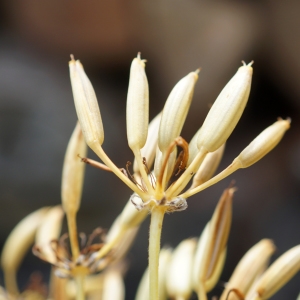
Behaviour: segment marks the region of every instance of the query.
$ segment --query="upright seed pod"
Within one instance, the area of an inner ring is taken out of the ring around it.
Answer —
[[[86,142],[90,148],[94,150],[96,146],[102,145],[104,138],[104,133],[100,111],[95,93],[92,85],[85,73],[82,65],[78,60],[75,61],[72,55],[70,63],[69,61],[70,75],[72,88],[76,111]]]
[[[239,297],[232,292],[230,293],[231,290],[236,289],[244,295],[246,295],[256,279],[258,278],[265,269],[272,255],[275,251],[275,247],[271,240],[264,239],[255,245],[245,254],[236,267],[224,291],[221,296],[220,300],[239,300]]]
[[[209,112],[199,132],[197,144],[198,149],[205,148],[208,152],[212,152],[218,149],[222,145],[223,145],[231,134],[239,120],[247,103],[250,91],[253,70],[250,63],[239,68],[237,72],[224,88],[214,103]]]
[[[262,300],[269,299],[298,272],[300,271],[300,245],[297,245],[286,252],[275,261],[266,271],[259,280],[255,288],[256,294],[250,297],[246,299],[253,300]]]
[[[62,177],[62,204],[64,209],[66,213],[77,213],[80,205],[83,183],[84,179],[85,163],[81,162],[79,156],[85,157],[87,152],[87,147],[79,123],[77,123],[69,142],[66,152],[64,161]]]
[[[137,149],[140,149],[145,145],[147,137],[148,132],[149,112],[149,91],[147,78],[145,72],[145,60],[141,60],[139,53],[138,57],[134,59],[131,65],[129,85],[127,99],[126,115],[127,129],[127,135],[129,147],[134,151]]]
[[[171,92],[166,102],[164,107],[160,124],[158,139],[158,145],[160,150],[163,154],[168,148],[171,143],[179,136],[187,115],[192,99],[195,85],[198,79],[198,71],[196,72],[192,72],[180,80],[175,86]]]
[[[174,251],[172,255],[167,274],[166,281],[167,291],[170,298],[175,299],[182,299],[187,300],[190,298],[192,291],[192,273],[193,259],[196,246],[197,242],[196,239],[186,239],[180,243]]]

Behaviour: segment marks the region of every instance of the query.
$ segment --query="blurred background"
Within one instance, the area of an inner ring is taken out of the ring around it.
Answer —
[[[61,172],[65,149],[76,122],[76,114],[74,108],[67,64],[71,53],[81,60],[98,96],[105,132],[104,149],[115,163],[121,167],[134,158],[126,143],[125,110],[130,63],[139,51],[148,62],[146,70],[150,87],[151,119],[161,110],[168,94],[177,81],[189,72],[202,67],[193,101],[182,135],[188,141],[201,125],[209,108],[223,87],[241,65],[241,60],[255,61],[253,83],[249,102],[242,118],[228,142],[220,170],[224,168],[266,127],[276,121],[277,117],[292,117],[292,126],[278,147],[261,161],[248,169],[239,171],[220,183],[189,199],[189,207],[186,211],[166,216],[161,244],[175,247],[182,239],[199,235],[209,219],[222,192],[234,178],[238,189],[234,201],[233,221],[225,270],[221,278],[225,283],[238,261],[249,248],[263,238],[272,238],[277,246],[276,257],[300,242],[300,112],[300,31],[300,1],[197,1],[193,0],[133,1],[78,1],[2,0],[0,4],[0,197],[1,204],[0,239],[2,244],[16,223],[31,212],[43,206],[60,204]],[[108,229],[132,193],[113,175],[87,166],[86,178],[81,208],[78,216],[79,230],[88,233],[98,226]],[[142,226],[135,243],[128,256],[129,270],[126,275],[127,299],[133,299],[139,279],[147,265],[147,244],[149,219]],[[300,278],[299,274],[272,299],[295,299],[299,292]],[[44,271],[48,267],[30,255],[19,275],[22,288],[33,264]],[[218,294],[224,289],[220,283],[213,294]],[[89,157],[96,158],[90,152]]]

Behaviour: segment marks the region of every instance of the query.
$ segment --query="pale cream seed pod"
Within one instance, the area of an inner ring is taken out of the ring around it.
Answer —
[[[280,142],[283,137],[285,132],[290,128],[290,119],[285,120],[279,119],[279,120],[267,128],[256,137],[233,161],[226,169],[209,180],[197,187],[189,190],[180,195],[182,197],[187,198],[203,190],[225,178],[236,171],[241,168],[246,168],[250,166],[255,163],[267,154]]]
[[[270,258],[276,249],[272,241],[267,239],[263,239],[258,243],[251,248],[242,258],[236,267],[226,286],[226,287],[221,296],[220,300],[239,300],[239,297],[232,291],[228,296],[228,294],[232,289],[236,289],[244,295],[246,295],[255,281],[262,273],[266,268]]]
[[[8,237],[5,243],[2,251],[1,260],[1,264],[4,274],[6,288],[8,292],[14,294],[18,294],[18,289],[16,281],[16,274],[21,262],[26,254],[31,245],[33,244],[35,236],[37,230],[44,218],[49,208],[45,207],[38,210],[30,214],[18,223]]]
[[[149,112],[149,90],[148,83],[145,71],[145,60],[141,60],[139,53],[136,59],[135,57],[131,65],[130,74],[129,85],[127,99],[126,115],[127,129],[127,136],[129,147],[134,150],[143,148],[146,142],[148,132]]]
[[[202,184],[207,181],[213,176],[217,169],[221,161],[224,151],[225,147],[224,143],[222,146],[213,152],[208,153],[204,159],[195,175],[194,174],[192,186],[189,188],[192,189]]]
[[[238,122],[242,114],[247,103],[250,91],[253,70],[250,63],[239,68],[237,72],[224,88],[219,95],[210,110],[202,126],[198,135],[197,146],[199,150],[203,147],[205,149],[209,152],[213,152],[223,145],[231,134]]]
[[[197,240],[193,238],[194,239],[187,239],[181,242],[175,249],[172,255],[167,274],[166,280],[167,292],[169,297],[173,299],[184,300],[188,300],[192,293],[192,277],[193,259],[197,242]]]
[[[64,212],[61,206],[55,206],[48,211],[40,225],[36,233],[35,241],[35,245],[39,250],[40,253],[39,256],[51,264],[55,264],[57,260],[52,248],[51,243],[54,240],[58,240],[60,235],[64,213]]]
[[[79,61],[75,61],[71,55],[71,61],[69,62],[70,74],[72,88],[74,101],[77,114],[86,142],[90,148],[94,150],[97,146],[102,145],[104,140],[104,133],[102,121],[100,111],[95,93],[92,85],[85,73],[82,65]]]
[[[123,279],[122,274],[119,269],[115,268],[110,268],[112,269],[109,269],[104,273],[103,288],[102,300],[121,300],[125,299],[125,288]]]
[[[251,300],[263,300],[268,299],[272,296],[284,285],[298,272],[300,271],[300,245],[297,245],[286,252],[277,259],[265,272],[260,279],[256,286],[256,293],[253,297],[245,298]]]
[[[162,115],[160,125],[158,139],[158,144],[160,151],[164,154],[167,150],[170,144],[179,136],[185,121],[192,99],[195,85],[198,79],[198,71],[196,72],[192,72],[180,80],[175,86],[171,92],[165,104]]]
[[[281,140],[286,131],[290,128],[290,119],[284,120],[280,119],[272,125],[267,128],[256,137],[239,155],[232,163],[238,162],[241,164],[240,168],[245,168],[250,166],[255,163],[263,157],[273,149]]]
[[[151,169],[156,153],[157,144],[158,138],[158,133],[161,117],[161,113],[159,113],[150,123],[148,129],[148,133],[146,142],[145,146],[141,149],[141,156],[145,158],[146,160],[147,165],[148,169]],[[140,171],[136,158],[134,161],[133,168],[134,173],[139,173]]]
[[[85,163],[81,162],[79,155],[82,157],[85,157],[87,152],[87,146],[79,124],[78,122],[73,132],[68,145],[65,156],[64,161],[62,176],[62,188],[61,192],[62,196],[62,204],[65,212],[70,213],[77,213],[80,206],[83,183],[84,179]]]
[[[166,300],[168,299],[167,295],[166,284],[168,269],[169,264],[171,259],[172,251],[170,248],[162,248],[160,252],[159,259],[159,288],[158,286],[159,294],[159,300]],[[136,300],[148,300],[149,298],[149,271],[148,267],[145,271],[139,284],[135,299]]]

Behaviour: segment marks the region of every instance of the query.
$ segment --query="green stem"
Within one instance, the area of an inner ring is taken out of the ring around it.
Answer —
[[[150,280],[149,285],[149,289],[150,295],[149,300],[159,300],[158,279],[159,259],[160,247],[160,243],[162,227],[163,220],[165,212],[164,207],[155,207],[151,213],[150,233],[149,242],[149,276]]]
[[[80,274],[75,277],[77,291],[76,289],[76,300],[85,300],[85,292],[84,285],[85,275],[80,275]]]

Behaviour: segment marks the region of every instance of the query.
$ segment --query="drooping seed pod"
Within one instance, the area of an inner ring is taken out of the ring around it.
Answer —
[[[79,122],[87,144],[92,149],[94,149],[96,145],[102,145],[104,138],[104,133],[100,111],[95,93],[92,85],[85,73],[82,65],[79,61],[75,61],[73,57],[69,63],[70,75],[72,88],[75,105],[76,110]]]
[[[242,114],[247,103],[250,91],[253,70],[250,63],[239,68],[237,72],[224,88],[221,92],[211,108],[198,134],[197,146],[199,150],[203,147],[205,149],[209,152],[213,152],[223,145],[231,134],[238,122]]]
[[[18,223],[8,237],[4,245],[1,257],[1,264],[4,274],[6,288],[8,292],[15,295],[18,294],[18,289],[16,281],[16,274],[21,262],[26,254],[28,250],[33,243],[36,232],[47,212],[49,208],[45,207],[38,210],[30,214]]]
[[[64,209],[66,213],[77,213],[80,206],[81,197],[84,177],[85,165],[78,156],[85,157],[87,152],[87,146],[82,133],[79,123],[77,123],[69,142],[66,152],[64,161],[62,177],[62,204]]]
[[[221,296],[220,300],[239,300],[239,297],[235,293],[230,291],[234,289],[238,290],[241,294],[246,295],[251,287],[255,281],[265,270],[270,259],[275,250],[275,247],[271,240],[264,239],[255,245],[245,254],[236,267],[226,286],[226,287]]]
[[[55,264],[57,260],[52,248],[51,243],[54,240],[58,240],[61,230],[62,225],[62,221],[64,214],[64,212],[61,206],[55,206],[48,211],[40,225],[37,231],[35,239],[35,245],[33,249],[38,249],[39,252],[38,257],[52,264]]]
[[[139,53],[137,57],[134,59],[131,65],[129,85],[127,99],[126,115],[127,129],[127,137],[129,146],[132,150],[141,149],[145,145],[147,137],[148,132],[149,112],[149,91],[147,78],[145,72],[145,60],[141,60]]]
[[[160,124],[158,140],[158,145],[160,150],[163,154],[168,148],[171,143],[179,136],[187,115],[192,99],[195,85],[198,79],[198,71],[196,72],[192,72],[180,80],[175,86],[171,92],[165,104],[162,115]]]

